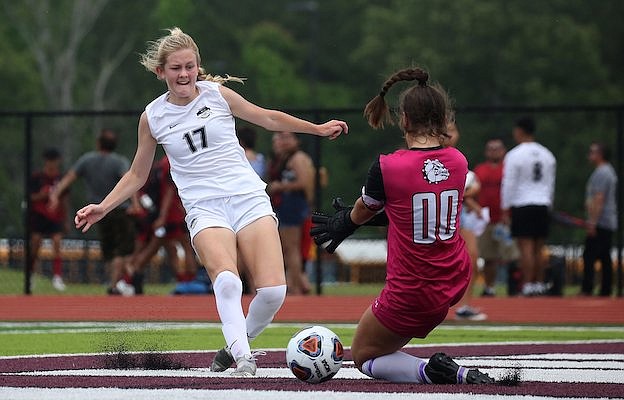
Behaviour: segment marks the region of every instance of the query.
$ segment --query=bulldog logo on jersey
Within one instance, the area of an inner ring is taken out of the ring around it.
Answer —
[[[431,184],[436,184],[440,182],[448,179],[450,175],[448,169],[437,159],[431,160],[427,159],[424,164],[422,171],[425,179]]]
[[[204,119],[210,116],[211,114],[211,110],[209,107],[205,106],[201,108],[196,114],[199,118],[204,118]]]

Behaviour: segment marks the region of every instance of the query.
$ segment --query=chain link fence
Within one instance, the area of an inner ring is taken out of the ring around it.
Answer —
[[[120,134],[118,152],[132,159],[136,147],[139,110],[120,111],[12,112],[0,112],[0,123],[6,144],[0,148],[0,236],[0,294],[38,293],[37,288],[31,286],[25,268],[25,257],[30,253],[28,218],[30,206],[26,190],[29,176],[42,165],[41,153],[48,147],[58,148],[62,154],[63,170],[67,170],[80,155],[95,148],[95,137],[103,127],[112,128]],[[585,159],[590,141],[601,141],[614,150],[613,162],[620,177],[622,173],[624,106],[595,107],[591,106],[553,106],[548,107],[466,107],[457,109],[457,119],[461,134],[458,147],[465,153],[472,167],[483,160],[484,143],[490,137],[500,137],[512,148],[511,127],[519,116],[532,115],[537,121],[537,140],[549,148],[557,158],[558,166],[554,209],[582,218],[586,180],[593,169]],[[347,202],[353,202],[358,196],[369,166],[378,153],[391,151],[404,145],[402,134],[395,125],[375,132],[365,123],[361,109],[285,110],[302,118],[320,122],[330,119],[343,119],[349,123],[350,132],[334,142],[306,135],[301,136],[303,149],[312,156],[316,164],[327,168],[329,180],[326,187],[318,187],[315,208],[330,212],[332,197],[340,196]],[[84,183],[79,180],[71,188],[69,214],[63,244],[63,267],[68,283],[105,284],[108,276],[99,256],[99,244],[95,230],[82,234],[74,228],[70,216],[86,202]],[[583,243],[584,231],[564,225],[555,225],[548,243],[562,251],[569,258],[578,258],[578,249]],[[616,279],[620,296],[622,292],[621,252],[622,228],[617,233],[614,257],[618,258]],[[257,150],[269,157],[271,150],[271,134],[258,128]],[[47,277],[50,273],[49,241],[43,241],[40,274]],[[152,282],[163,282],[172,279],[166,268],[153,268],[148,279]],[[378,230],[363,230],[355,235],[364,238],[381,238]],[[619,204],[622,210],[622,189],[618,188]],[[565,280],[570,284],[576,284],[571,275]]]

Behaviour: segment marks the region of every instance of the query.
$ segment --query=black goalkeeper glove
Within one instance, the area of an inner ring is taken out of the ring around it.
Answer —
[[[385,212],[386,211],[382,211],[362,225],[367,226],[389,226],[389,221]],[[354,207],[345,205],[341,197],[335,197],[332,202],[332,206],[335,210],[339,211],[347,208],[350,210]]]
[[[332,217],[322,213],[313,213],[312,218],[313,226],[309,232],[318,246],[326,242],[330,242],[325,249],[330,253],[333,253],[343,240],[352,234],[359,226],[352,221],[350,214],[352,207],[347,207],[337,211]]]

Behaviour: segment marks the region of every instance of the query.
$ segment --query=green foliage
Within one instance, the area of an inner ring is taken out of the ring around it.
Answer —
[[[120,109],[139,110],[167,88],[138,64],[138,54],[144,52],[146,42],[166,34],[165,29],[176,25],[194,37],[201,51],[203,65],[210,73],[248,77],[244,86],[230,85],[253,103],[282,110],[331,107],[352,108],[355,112],[305,116],[314,120],[340,118],[348,121],[352,133],[333,142],[322,141],[322,164],[327,167],[331,178],[323,200],[324,209],[333,195],[356,196],[375,155],[402,146],[401,134],[395,126],[375,133],[364,122],[360,112],[391,72],[412,65],[424,66],[450,93],[460,110],[472,106],[509,106],[577,104],[623,104],[624,24],[624,2],[613,0],[590,2],[579,0],[452,0],[372,0],[307,1],[277,0],[262,3],[252,0],[200,3],[187,0],[150,0],[134,2],[119,0],[77,1],[28,0],[20,2],[0,0],[0,52],[1,110],[90,109]],[[583,160],[588,142],[598,137],[614,145],[615,120],[611,113],[546,113],[537,115],[540,140],[554,150],[558,163],[556,207],[577,214],[582,213],[582,190],[589,168]],[[93,133],[105,124],[117,124],[123,132],[122,152],[131,158],[136,140],[136,115],[124,121],[99,118],[41,119],[35,130],[35,156],[48,142],[60,146],[68,166],[81,152],[91,148]],[[23,122],[0,117],[5,145],[0,150],[4,175],[0,176],[0,206],[3,213],[20,222],[20,199],[23,188],[22,165]],[[510,126],[519,113],[482,114],[461,112],[458,116],[463,135],[460,145],[473,166],[482,159],[483,139],[496,134],[509,139]],[[388,98],[393,105],[404,84],[392,90]],[[261,150],[269,152],[268,135],[260,140]],[[75,192],[75,201],[80,201],[80,192]],[[82,29],[83,37],[75,36]]]
[[[602,62],[599,50],[602,39],[596,29],[597,20],[591,24],[579,20],[580,15],[573,14],[569,2],[499,1],[461,0],[451,2],[394,0],[385,6],[370,7],[364,21],[365,31],[360,45],[353,53],[354,61],[367,63],[389,73],[402,67],[420,65],[430,70],[434,78],[448,88],[459,105],[512,105],[557,104],[574,102],[591,103],[603,103],[608,98],[615,99],[613,90],[596,90],[607,86],[608,66]]]
[[[333,104],[331,86],[339,86],[350,106],[359,106],[375,93],[384,76],[397,69],[416,64],[430,69],[433,77],[447,86],[460,105],[551,104],[567,102],[602,103],[622,100],[621,49],[624,35],[618,18],[624,10],[624,5],[616,0],[607,0],[592,4],[582,1],[460,0],[444,2],[434,0],[350,1],[316,2],[316,9],[305,2],[278,0],[261,4],[248,0],[197,5],[190,1],[156,0],[144,2],[127,2],[120,0],[99,0],[91,8],[102,7],[78,50],[78,64],[64,67],[68,73],[77,72],[74,93],[76,107],[88,109],[101,67],[130,41],[130,49],[120,62],[106,90],[106,108],[112,108],[130,102],[141,108],[146,99],[133,103],[131,93],[149,94],[159,84],[136,64],[137,54],[144,50],[146,42],[166,33],[164,29],[177,25],[194,36],[202,52],[204,66],[216,73],[246,74],[250,79],[273,78],[266,86],[245,92],[254,96],[252,100],[282,101],[281,106],[308,106],[311,102],[311,74],[315,71],[316,85],[330,84],[326,90],[318,90],[319,105]],[[53,99],[34,95],[44,79],[67,78],[59,74],[63,57],[76,29],[67,18],[86,24],[75,12],[86,12],[77,1],[41,2],[34,12],[29,2],[16,3],[3,0],[0,15],[7,23],[0,26],[0,47],[4,55],[0,63],[0,76],[3,82],[16,84],[11,78],[21,71],[37,71],[29,74],[20,74],[19,96],[24,96],[26,109],[59,104]],[[0,97],[0,109],[10,105],[11,98]],[[35,41],[43,53],[33,52]],[[296,94],[285,93],[291,88]]]
[[[272,23],[262,23],[252,28],[242,46],[242,64],[249,79],[246,83],[250,92],[256,94],[257,102],[268,107],[277,107],[284,104],[295,107],[310,103],[309,89],[304,79],[298,75],[296,62],[300,60],[299,49],[294,41],[286,31]]]

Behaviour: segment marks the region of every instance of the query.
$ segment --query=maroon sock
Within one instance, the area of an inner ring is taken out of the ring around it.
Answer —
[[[62,260],[60,256],[59,257],[55,257],[53,261],[53,274],[55,275],[62,276]]]

